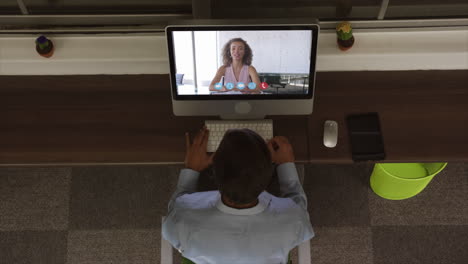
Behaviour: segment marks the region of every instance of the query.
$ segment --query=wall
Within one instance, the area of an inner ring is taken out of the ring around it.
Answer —
[[[263,72],[276,73],[294,73],[309,74],[310,56],[311,33],[306,31],[277,31],[273,32],[269,31],[224,31],[218,33],[218,49],[220,53],[225,43],[231,39],[240,37],[246,41],[251,48],[253,53],[253,58],[252,65],[256,68],[259,73]]]

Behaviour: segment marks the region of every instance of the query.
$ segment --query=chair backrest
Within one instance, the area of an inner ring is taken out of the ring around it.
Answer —
[[[178,74],[177,72],[176,77],[176,84],[181,85],[183,84],[183,80],[184,74]]]

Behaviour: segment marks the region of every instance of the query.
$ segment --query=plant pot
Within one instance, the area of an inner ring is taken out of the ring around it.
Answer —
[[[355,40],[353,35],[350,39],[346,40],[342,40],[338,38],[337,39],[338,47],[341,49],[339,50],[345,51],[349,49],[353,46]]]
[[[53,42],[49,40],[49,46],[44,49],[40,49],[39,45],[37,43],[36,46],[36,51],[42,56],[46,58],[48,58],[52,56],[54,52],[54,47]]]

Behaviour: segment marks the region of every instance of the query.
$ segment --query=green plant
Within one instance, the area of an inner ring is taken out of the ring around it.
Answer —
[[[49,41],[45,36],[41,36],[37,38],[35,42],[39,47],[39,49],[43,50],[44,49],[48,47],[49,45]]]
[[[353,37],[352,32],[352,28],[349,22],[342,22],[336,27],[336,31],[338,39],[343,40],[347,40]]]

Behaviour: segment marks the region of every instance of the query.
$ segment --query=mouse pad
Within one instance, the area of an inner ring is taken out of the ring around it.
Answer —
[[[351,145],[352,158],[354,161],[381,160],[385,159],[385,155],[383,141],[378,114],[376,113],[366,113],[368,114],[351,115],[346,118]]]

